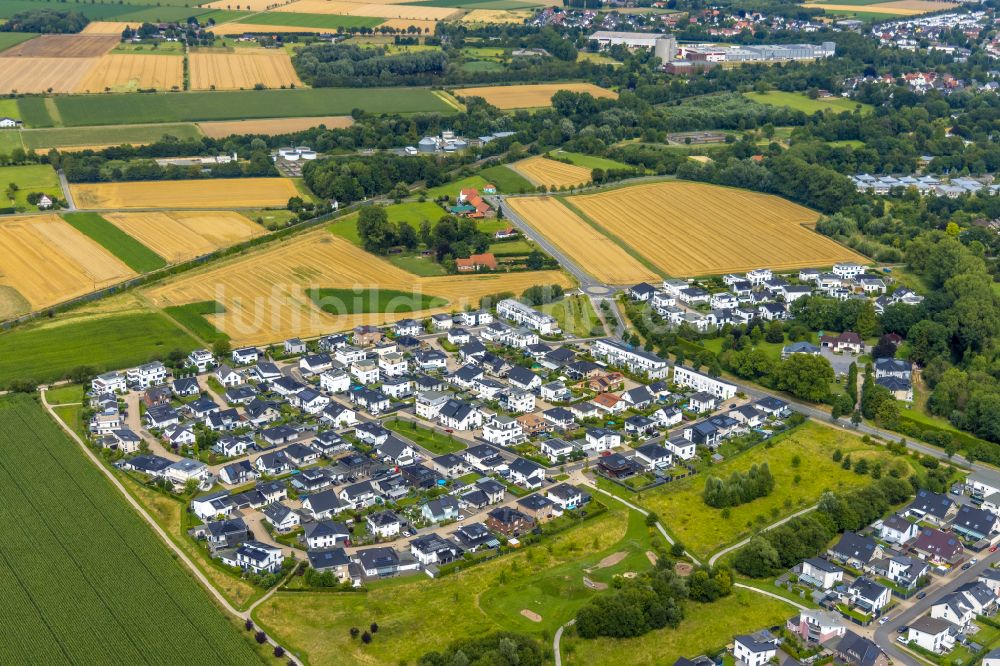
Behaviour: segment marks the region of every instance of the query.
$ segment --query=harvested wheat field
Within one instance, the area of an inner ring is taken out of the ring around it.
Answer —
[[[534,84],[503,86],[489,86],[458,89],[453,91],[456,96],[469,97],[475,96],[484,98],[490,104],[500,109],[534,108],[550,106],[552,95],[561,90],[580,93],[588,93],[597,98],[617,98],[617,93],[599,87],[589,83],[558,83],[556,84]]]
[[[209,253],[265,234],[266,230],[240,214],[229,211],[193,211],[189,212],[167,212],[113,213],[103,215],[107,220],[171,263],[179,262]]]
[[[554,197],[516,197],[506,199],[509,206],[537,231],[554,243],[574,261],[597,279],[608,284],[629,285],[645,281],[659,281],[660,276],[645,266],[612,240],[599,232]]]
[[[489,24],[521,24],[533,16],[533,12],[529,10],[505,10],[475,9],[470,12],[461,18],[461,22],[466,23]]]
[[[259,83],[268,88],[276,88],[302,85],[292,65],[289,55],[284,51],[263,49],[259,51],[241,50],[234,53],[189,53],[190,89],[199,90],[215,89],[220,90],[252,89]]]
[[[312,288],[372,289],[379,288],[439,297],[449,301],[446,306],[420,311],[419,316],[461,309],[467,305],[476,305],[483,295],[505,291],[518,293],[535,284],[560,284],[569,287],[572,281],[561,271],[525,272],[491,275],[458,275],[442,277],[418,277],[366,252],[325,229],[317,229],[189,274],[150,289],[147,293],[158,307],[216,299],[226,308],[225,314],[207,315],[216,326],[232,337],[234,344],[262,344],[295,336],[310,337],[363,324],[378,324],[414,316],[412,312],[354,314],[335,315],[324,312],[314,305],[305,291]]]
[[[92,21],[81,31],[80,35],[95,36],[114,36],[119,39],[126,27],[137,28],[141,24],[137,22]]]
[[[592,170],[583,167],[558,161],[540,155],[527,158],[514,163],[510,166],[535,185],[543,185],[547,187],[573,187],[588,184],[591,180]]]
[[[134,54],[109,54],[101,58],[79,85],[78,92],[102,92],[108,89],[114,92],[124,92],[154,89],[162,91],[183,88],[183,56],[144,55]]]
[[[94,64],[98,62],[99,58],[70,58],[26,57],[9,59],[0,57],[0,93],[39,93],[43,92],[70,93],[78,89],[80,82]]]
[[[74,184],[70,186],[77,207],[84,209],[124,209],[147,208],[182,209],[256,207],[286,205],[289,198],[300,195],[293,182],[284,178],[246,178],[242,179],[221,179]]]
[[[94,241],[55,215],[37,216],[8,218],[0,222],[0,285],[8,288],[2,301],[9,307],[17,302],[10,290],[15,290],[33,310],[44,308],[118,282],[137,274]]]
[[[353,123],[353,118],[349,116],[321,116],[317,117],[301,117],[232,121],[200,122],[199,126],[203,133],[210,138],[224,138],[234,134],[262,134],[275,135],[300,131],[323,125],[329,129],[350,127]]]
[[[745,271],[764,267],[782,270],[829,265],[843,261],[868,263],[867,259],[808,228],[818,219],[818,213],[780,198],[744,190],[690,182],[662,182],[609,190],[598,193],[570,197],[568,201],[592,221],[631,246],[653,265],[672,276],[695,276]]]
[[[118,44],[119,37],[110,35],[84,36],[73,34],[65,35],[44,35],[22,43],[7,50],[2,53],[3,58],[25,57],[32,58],[44,57],[61,58],[94,58],[104,55]]]

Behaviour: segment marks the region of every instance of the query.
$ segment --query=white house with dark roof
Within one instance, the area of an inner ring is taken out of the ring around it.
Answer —
[[[802,563],[801,568],[800,578],[820,589],[829,590],[844,580],[844,571],[839,567],[828,560],[818,557],[814,557],[806,560]]]
[[[917,537],[919,532],[919,528],[917,524],[908,520],[899,514],[895,514],[882,522],[879,532],[881,539],[890,543],[902,545]]]
[[[688,387],[700,392],[705,392],[724,400],[734,397],[737,391],[737,387],[730,383],[698,372],[692,369],[678,365],[674,367],[673,383],[679,386]]]

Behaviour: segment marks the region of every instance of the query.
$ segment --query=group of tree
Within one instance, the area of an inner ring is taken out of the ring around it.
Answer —
[[[248,160],[233,161],[224,164],[200,165],[162,165],[151,159],[123,160],[109,160],[99,155],[67,154],[62,156],[61,163],[68,180],[75,183],[87,182],[148,181],[223,178],[275,177],[279,175],[267,152],[261,151],[249,156]]]
[[[314,87],[354,87],[366,85],[410,85],[424,81],[424,74],[442,74],[448,61],[445,54],[438,50],[407,52],[389,56],[382,47],[369,48],[337,43],[321,42],[302,47],[292,60],[300,79]]]
[[[721,508],[737,506],[768,495],[772,492],[775,486],[775,481],[766,462],[759,466],[755,464],[747,472],[735,471],[725,480],[711,475],[706,479],[706,483],[703,493],[703,499],[706,504],[715,508]]]
[[[532,638],[524,635],[510,632],[496,632],[479,637],[462,639],[451,643],[448,647],[440,651],[433,651],[423,655],[417,662],[417,666],[541,666],[546,663],[546,655],[541,646]]]
[[[823,551],[837,533],[847,530],[857,530],[881,517],[893,506],[901,503],[911,496],[914,487],[905,480],[891,474],[880,479],[870,486],[841,494],[825,493],[815,511],[796,517],[784,524],[755,536],[748,544],[737,551],[732,564],[742,574],[755,578],[773,575]]]
[[[0,25],[0,32],[21,32],[51,34],[59,34],[80,33],[90,20],[79,12],[48,9],[33,9],[13,14],[6,22]]]
[[[342,205],[389,192],[400,183],[415,183],[421,180],[431,187],[445,183],[446,177],[440,166],[433,160],[417,157],[407,157],[384,153],[371,156],[353,156],[349,158],[336,158],[307,162],[303,168],[303,179],[313,192],[326,199],[335,199]]]
[[[528,288],[522,293],[521,300],[528,305],[535,306],[554,302],[564,297],[564,290],[562,286],[558,284],[550,284],[548,285],[536,285]]]
[[[479,229],[474,220],[444,214],[434,223],[427,220],[421,222],[419,232],[407,221],[391,222],[385,208],[377,205],[362,207],[357,220],[358,233],[363,249],[376,254],[386,254],[391,248],[401,247],[407,250],[415,250],[420,243],[433,252],[438,261],[451,260],[486,251],[491,242],[489,235]]]

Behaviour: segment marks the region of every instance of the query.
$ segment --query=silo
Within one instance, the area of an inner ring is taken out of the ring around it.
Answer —
[[[654,51],[654,55],[660,59],[663,64],[673,61],[678,50],[676,38],[671,35],[667,35],[655,41]]]

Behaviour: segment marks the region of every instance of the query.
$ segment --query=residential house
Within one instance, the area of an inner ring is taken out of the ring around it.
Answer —
[[[275,530],[282,533],[288,532],[299,526],[301,521],[299,514],[288,507],[280,503],[272,503],[262,508],[261,512],[266,520],[270,523]]]
[[[779,639],[772,637],[767,631],[752,635],[739,635],[734,637],[733,656],[738,666],[763,666],[776,656],[779,643]]]
[[[452,496],[444,495],[427,501],[421,508],[421,516],[426,520],[433,523],[439,523],[457,520],[460,518],[460,511],[458,503]]]
[[[534,522],[530,517],[518,510],[512,507],[501,506],[490,511],[486,520],[486,524],[489,529],[509,537],[516,537],[531,530],[534,526]]]
[[[912,517],[942,526],[948,524],[957,511],[957,506],[947,495],[922,489],[917,491],[915,499],[904,509],[902,515]]]
[[[922,528],[916,539],[911,545],[913,552],[923,559],[938,566],[952,566],[958,563],[964,556],[964,549],[959,539],[950,531],[946,532],[931,528]]]
[[[843,620],[839,614],[821,609],[802,609],[800,613],[787,621],[786,626],[787,630],[802,639],[808,645],[826,644],[830,641],[844,636],[846,631]]]
[[[663,446],[675,456],[682,460],[689,460],[695,456],[696,450],[696,444],[682,435],[676,435],[668,438],[663,442]]]
[[[638,447],[635,451],[635,460],[643,465],[647,470],[652,471],[669,468],[672,462],[672,455],[670,451],[661,445],[653,443],[649,443]]]
[[[344,524],[328,520],[321,520],[314,522],[304,524],[304,537],[309,550],[317,550],[328,549],[348,544],[351,535],[348,529]]]
[[[884,553],[881,546],[872,538],[859,535],[851,531],[845,531],[838,543],[828,550],[828,555],[835,560],[844,563],[856,569],[864,569],[875,559],[883,557]]]
[[[307,513],[315,520],[324,520],[329,518],[343,510],[344,506],[338,498],[336,493],[332,490],[325,490],[307,495],[302,501],[302,510]]]
[[[1000,516],[987,510],[963,504],[959,509],[951,524],[952,529],[963,537],[971,541],[977,541],[991,536],[1000,529]]]
[[[585,443],[584,447],[585,451],[592,453],[601,453],[612,449],[621,445],[621,435],[616,431],[610,429],[600,428],[587,428],[585,435]]]
[[[537,489],[545,482],[545,468],[538,464],[523,458],[519,457],[509,464],[510,481],[528,489]]]
[[[456,544],[433,533],[429,533],[420,536],[410,541],[410,552],[422,565],[445,564],[462,556],[463,550]]]
[[[944,619],[924,616],[910,623],[907,635],[907,640],[926,650],[939,654],[947,653],[954,647],[955,639],[951,632],[953,625]]]
[[[673,383],[679,386],[692,388],[700,392],[705,392],[724,400],[734,397],[738,388],[734,385],[683,366],[678,365],[674,367]]]
[[[447,401],[441,408],[438,415],[439,422],[447,428],[463,431],[470,430],[480,427],[483,421],[483,414],[478,408],[471,404],[452,398]]]
[[[882,522],[879,532],[881,539],[890,543],[902,545],[917,537],[919,529],[915,522],[911,522],[899,514],[895,514]]]
[[[248,541],[238,547],[235,551],[221,555],[221,559],[225,564],[256,573],[275,573],[280,570],[283,557],[281,548],[255,541]]]
[[[806,560],[802,563],[801,568],[800,579],[822,590],[829,590],[844,581],[844,571],[839,567],[828,560],[818,557],[814,557]]]
[[[394,537],[400,533],[402,526],[402,521],[393,511],[380,511],[366,516],[365,520],[369,533],[381,539],[388,539]]]
[[[524,439],[523,429],[520,423],[515,419],[505,415],[499,414],[486,421],[483,427],[483,439],[492,444],[500,446],[507,446],[519,443]]]
[[[853,606],[860,608],[865,612],[871,614],[880,612],[891,600],[891,592],[888,588],[867,577],[859,577],[848,588],[849,597]]]

